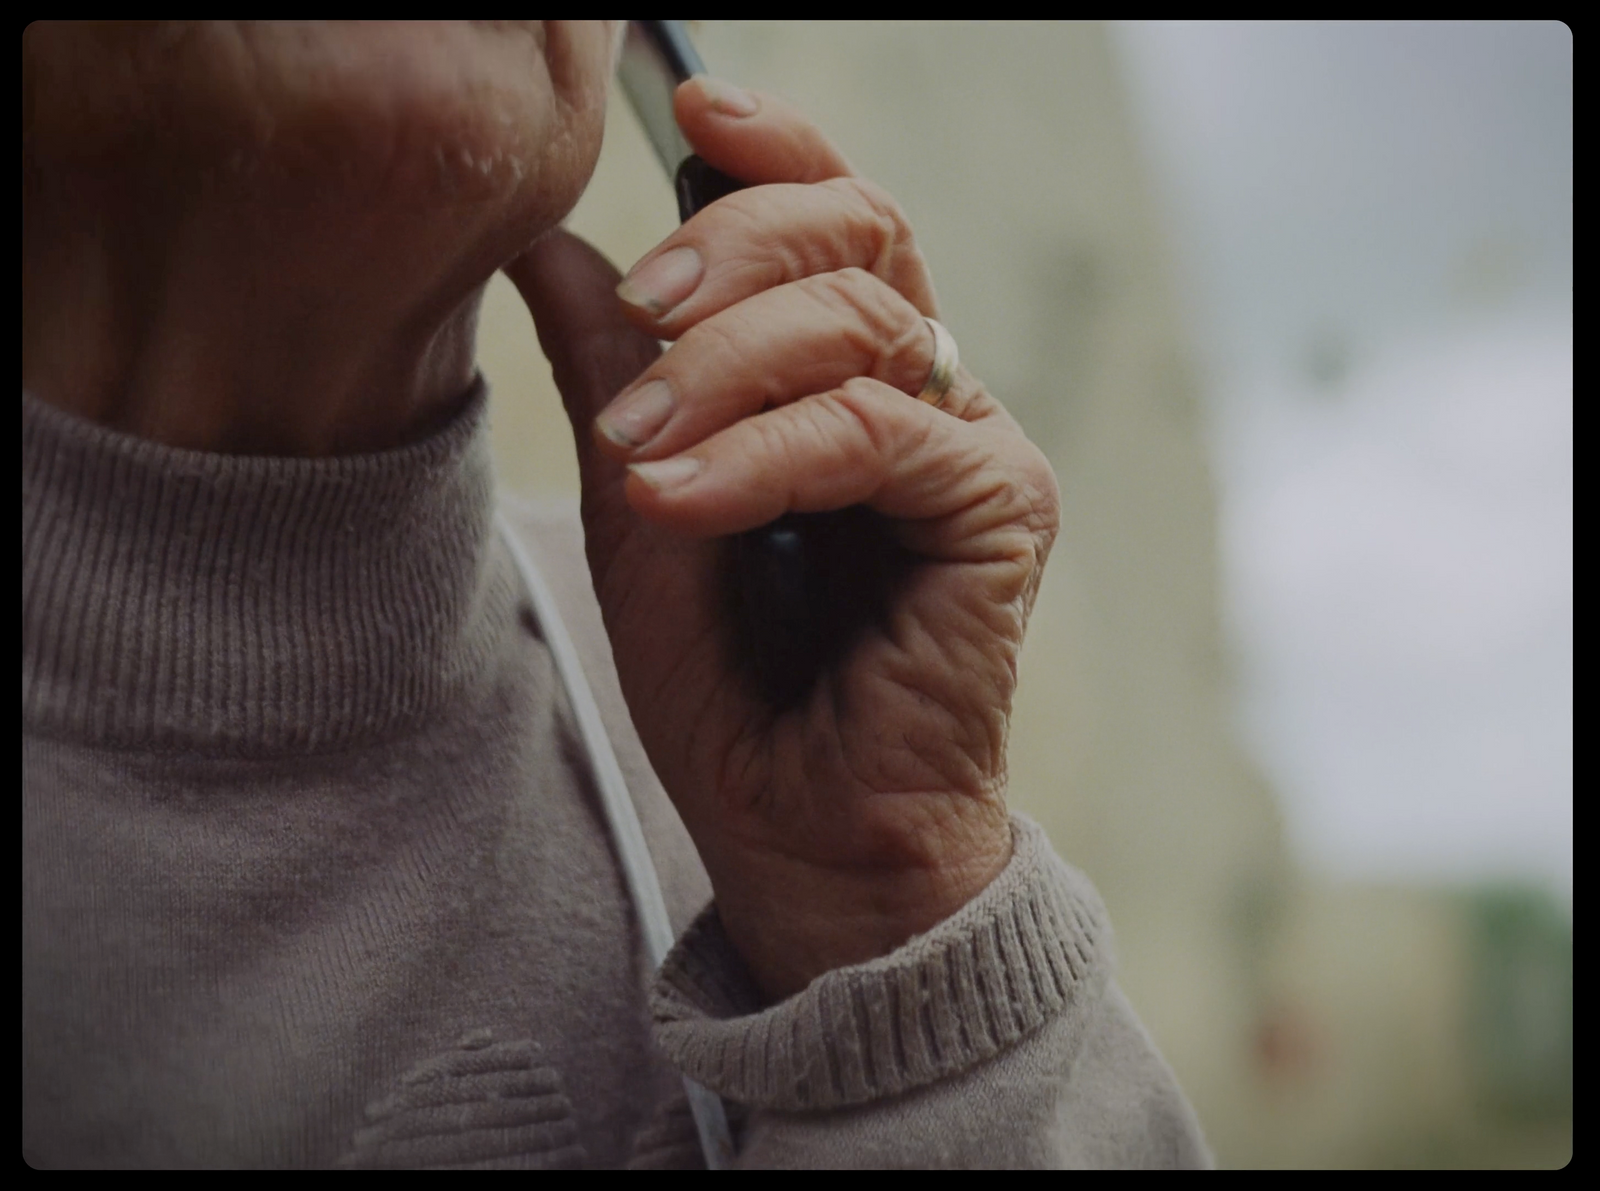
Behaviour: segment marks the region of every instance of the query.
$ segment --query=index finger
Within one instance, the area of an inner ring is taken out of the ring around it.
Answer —
[[[844,155],[796,108],[769,95],[747,91],[722,80],[700,75],[681,83],[674,96],[674,112],[680,127],[700,157],[717,169],[751,186],[772,183],[813,183],[856,174]]]

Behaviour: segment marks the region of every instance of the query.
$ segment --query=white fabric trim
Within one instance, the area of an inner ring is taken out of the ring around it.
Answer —
[[[553,595],[502,512],[496,512],[496,522],[522,578],[558,674],[565,686],[619,856],[630,895],[638,915],[652,970],[659,969],[675,941],[656,871],[630,794],[587,680],[577,651],[561,617]],[[709,1170],[730,1167],[734,1153],[723,1104],[718,1096],[686,1077],[683,1082]]]

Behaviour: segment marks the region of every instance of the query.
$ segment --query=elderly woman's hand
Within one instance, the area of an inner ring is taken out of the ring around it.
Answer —
[[[940,408],[915,399],[933,368],[935,299],[927,269],[898,206],[852,168],[812,125],[781,103],[697,78],[679,89],[678,119],[702,158],[751,186],[706,208],[645,257],[613,296],[616,274],[585,244],[557,231],[508,268],[530,306],[578,435],[589,559],[625,693],[646,749],[705,860],[724,925],[770,997],[789,995],[822,971],[882,954],[955,911],[994,878],[1010,857],[1005,801],[1007,729],[1023,631],[1057,526],[1058,494],[1049,465],[1000,405],[962,369]],[[775,709],[749,681],[728,628],[718,540],[786,514],[859,506],[876,509],[913,562],[886,611],[791,709]]]

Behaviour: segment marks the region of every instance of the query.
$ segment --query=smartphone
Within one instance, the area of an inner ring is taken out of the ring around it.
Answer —
[[[682,21],[629,21],[618,69],[619,80],[664,170],[673,181],[681,221],[686,221],[703,207],[733,191],[743,188],[743,184],[708,165],[694,154],[677,125],[673,111],[673,95],[678,85],[695,75],[706,71]]]
[[[908,557],[884,519],[862,506],[824,513],[789,513],[765,526],[729,538],[725,546],[723,583],[735,657],[766,701],[780,712],[795,707],[810,693],[820,675],[852,645],[865,627],[884,622],[890,592],[909,568]],[[675,121],[672,98],[679,83],[706,70],[681,21],[630,21],[617,71],[620,82],[675,190],[682,222],[710,204],[745,185],[695,156]]]

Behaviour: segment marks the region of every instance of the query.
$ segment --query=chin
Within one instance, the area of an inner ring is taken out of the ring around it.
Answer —
[[[34,24],[24,36],[24,123],[26,152],[55,163],[182,178],[186,174],[262,202],[488,203],[543,208],[553,224],[576,202],[599,154],[614,32],[611,22],[189,22],[166,24]]]
[[[600,147],[609,70],[609,37],[606,31],[546,22],[344,23],[319,27],[311,45],[275,29],[284,46],[277,145],[264,147],[280,168],[304,168],[361,192],[371,187],[407,193],[423,203],[502,202],[531,190],[544,192],[565,213],[586,182]]]

